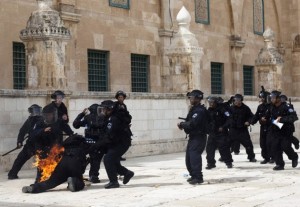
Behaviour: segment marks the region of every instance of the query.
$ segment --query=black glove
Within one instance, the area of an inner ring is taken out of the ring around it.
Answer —
[[[23,143],[21,142],[17,142],[17,147],[18,149],[22,147],[23,145]]]

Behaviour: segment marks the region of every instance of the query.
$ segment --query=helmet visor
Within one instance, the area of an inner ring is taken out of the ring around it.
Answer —
[[[53,111],[55,112],[44,112],[43,114],[44,122],[47,124],[52,124],[56,122],[58,118],[57,113],[57,111]]]

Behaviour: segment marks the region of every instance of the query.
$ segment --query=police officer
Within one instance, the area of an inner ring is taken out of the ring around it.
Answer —
[[[57,110],[58,109],[51,104],[47,104],[43,109],[42,112],[43,116],[43,120],[38,122],[35,126],[33,131],[32,132],[32,139],[35,144],[35,148],[40,152],[38,155],[40,159],[43,159],[47,157],[47,154],[50,150],[55,144],[60,145],[62,144],[63,140],[63,132],[64,132],[68,135],[72,135],[73,133],[72,129],[70,127],[66,122],[61,119],[58,119]],[[39,182],[40,176],[40,170],[38,167],[38,172],[37,176],[36,181]]]
[[[230,135],[232,142],[237,141],[242,144],[245,148],[248,155],[248,160],[251,162],[256,162],[253,146],[248,130],[248,126],[250,125],[253,115],[249,107],[243,103],[243,96],[240,94],[235,94],[234,98],[234,102],[233,106],[230,107],[232,116],[231,117],[230,130],[229,128]]]
[[[64,151],[62,157],[60,161],[51,175],[47,180],[41,182],[37,182],[29,186],[25,186],[21,189],[23,193],[39,193],[44,192],[50,189],[52,189],[61,184],[67,181],[68,185],[67,189],[73,192],[79,191],[83,189],[85,185],[83,179],[83,173],[85,172],[86,162],[86,154],[88,153],[89,145],[83,137],[75,134],[67,138],[63,143]]]
[[[103,135],[104,131],[104,116],[105,115],[101,114],[98,115],[97,111],[99,105],[97,104],[93,104],[88,108],[84,109],[83,112],[78,115],[73,122],[73,127],[77,129],[81,127],[86,127],[84,132],[85,134],[85,138],[87,139],[91,139],[96,142],[98,141],[99,137]],[[103,148],[99,150],[98,149],[94,151],[89,153],[90,160],[89,181],[93,183],[100,183],[99,177],[100,164],[102,159],[104,155],[104,150]]]
[[[68,123],[69,121],[68,111],[67,108],[63,102],[63,100],[65,96],[64,92],[58,90],[51,94],[51,98],[55,100],[51,102],[51,105],[57,108],[58,118],[58,119],[62,119],[65,123]]]
[[[288,99],[286,95],[281,94],[280,97],[282,103],[287,104],[287,106],[293,110],[294,111],[293,103],[292,105],[290,100],[290,103],[287,102]],[[290,138],[290,139],[292,143],[295,147],[297,149],[299,149],[299,141],[296,137],[292,135]],[[295,132],[295,126],[293,122],[293,132]],[[296,111],[295,112],[296,114]]]
[[[267,136],[271,122],[267,114],[270,109],[270,103],[267,102],[267,98],[270,94],[270,93],[264,90],[263,85],[261,90],[258,96],[260,100],[260,104],[258,105],[257,110],[252,119],[251,124],[253,125],[259,121],[260,125],[260,138],[261,156],[262,156],[264,160],[259,163],[264,164],[265,164],[269,162],[274,163],[273,159],[271,159],[270,150],[270,141],[272,140],[267,140],[268,136]]]
[[[115,97],[118,100],[116,101],[115,102],[115,109],[121,111],[122,111],[122,112],[127,118],[126,117],[129,127],[128,129],[130,134],[132,134],[129,136],[132,136],[133,135],[130,129],[131,125],[131,121],[132,117],[127,109],[127,107],[125,103],[124,104],[124,100],[125,100],[127,96],[125,92],[121,90],[120,90],[116,92]],[[122,157],[121,156],[121,161],[125,161],[127,159]]]
[[[203,93],[199,90],[194,90],[187,94],[187,95],[190,100],[191,107],[187,116],[185,122],[181,122],[177,124],[178,128],[185,131],[185,133],[189,135],[189,138],[186,151],[186,166],[189,173],[191,177],[187,180],[191,185],[199,184],[203,183],[202,164],[202,159],[201,155],[205,148],[207,136],[207,122],[209,117],[206,108],[200,103],[203,98]]]
[[[210,117],[210,129],[206,147],[206,151],[207,155],[206,157],[207,161],[207,165],[206,169],[211,169],[216,167],[215,153],[216,149],[219,149],[220,154],[223,160],[228,168],[232,168],[232,164],[233,160],[230,151],[230,144],[228,134],[229,120],[230,114],[227,108],[218,103],[218,97],[210,96],[208,99],[209,106],[208,110]]]
[[[292,167],[296,167],[298,164],[298,155],[291,146],[291,141],[289,138],[293,132],[293,124],[298,118],[294,110],[290,108],[285,104],[281,102],[280,95],[281,94],[279,91],[273,90],[270,95],[272,104],[270,108],[270,113],[269,113],[272,123],[270,127],[270,131],[269,135],[272,139],[271,154],[274,157],[276,165],[272,170],[284,170],[285,163],[283,159],[283,152],[285,152],[290,160],[292,160]],[[283,123],[283,127],[282,125],[281,129],[278,123]]]
[[[22,126],[19,131],[17,142],[17,147],[20,148],[23,146],[24,138],[25,140],[25,136],[27,133],[28,138],[23,148],[18,155],[15,161],[14,162],[12,167],[8,174],[8,179],[17,179],[18,177],[18,173],[22,167],[26,162],[28,160],[35,154],[35,147],[31,137],[31,133],[36,123],[42,119],[41,113],[42,109],[42,107],[36,104],[32,104],[28,109],[28,111],[30,115],[27,120],[26,120]]]
[[[100,108],[101,106],[102,112],[108,120],[107,122],[107,126],[105,135],[101,141],[100,139],[96,145],[101,146],[104,144],[107,148],[107,152],[104,158],[104,163],[107,174],[109,179],[109,183],[105,185],[106,189],[114,188],[118,188],[119,186],[117,175],[122,175],[124,176],[123,180],[123,184],[127,184],[134,175],[134,172],[130,171],[125,167],[121,165],[120,161],[120,157],[128,150],[131,145],[131,137],[128,131],[129,126],[128,125],[127,120],[124,120],[124,114],[120,113],[120,111],[114,109],[115,103],[111,100],[106,100],[101,103]]]

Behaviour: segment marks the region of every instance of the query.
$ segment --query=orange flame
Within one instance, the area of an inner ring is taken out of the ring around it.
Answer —
[[[41,159],[40,156],[42,152],[43,151],[37,151],[37,153],[35,156],[36,163],[33,163],[33,166],[38,167],[38,168],[41,172],[41,177],[39,181],[40,182],[47,180],[55,169],[57,165],[60,161],[62,157],[62,153],[64,152],[64,147],[58,145],[54,145],[51,149],[46,158],[45,159]]]

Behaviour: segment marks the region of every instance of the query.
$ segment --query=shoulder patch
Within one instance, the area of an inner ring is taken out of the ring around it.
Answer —
[[[107,128],[110,129],[112,128],[112,123],[108,123]]]
[[[291,113],[295,111],[291,108],[290,107],[288,111]]]
[[[227,111],[223,114],[228,117],[230,116],[230,115],[228,111]]]
[[[193,114],[192,118],[195,118],[199,115],[196,113],[194,114]]]

